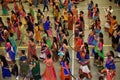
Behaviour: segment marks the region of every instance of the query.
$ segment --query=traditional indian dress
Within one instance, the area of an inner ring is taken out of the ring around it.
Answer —
[[[52,50],[51,50],[53,55],[53,59],[54,61],[58,61],[58,44],[54,42],[53,42],[52,46]]]
[[[8,15],[8,11],[7,2],[5,0],[2,5],[2,14],[4,15]]]
[[[14,29],[15,31],[14,26],[11,20],[9,23],[8,21],[8,25],[9,31],[8,29],[9,33],[14,33]]]
[[[47,19],[43,25],[44,30],[47,30],[45,31],[49,30],[50,26],[50,21],[48,20]]]
[[[1,65],[2,71],[2,78],[6,80],[9,80],[11,76],[11,72],[10,72],[8,64],[4,64],[7,63],[5,57],[1,55],[0,54],[0,58],[3,63],[2,67]]]
[[[52,45],[50,38],[48,37],[46,41],[46,45],[47,44],[49,49],[51,49]]]
[[[89,2],[88,7],[88,18],[90,18],[90,14],[91,8],[91,4]]]
[[[69,14],[68,17],[68,30],[73,30],[74,18],[72,14]]]
[[[33,17],[34,15],[34,11],[32,7],[30,7],[29,12],[30,12]]]
[[[35,26],[37,27],[34,27],[35,37],[35,38],[38,43],[41,39],[40,30],[39,31],[39,26]]]
[[[59,17],[60,13],[57,9],[54,9],[54,17],[60,18]]]
[[[32,46],[29,42],[28,45],[28,57],[30,61],[32,56],[36,56],[37,55],[36,50],[36,45],[35,44],[33,45]]]
[[[19,60],[20,70],[20,76],[25,77],[28,75],[30,69],[29,64],[27,61],[27,57],[24,55],[22,55]]]
[[[91,78],[92,77],[91,74],[89,67],[89,63],[87,62],[86,64],[86,61],[90,59],[89,54],[85,54],[83,51],[79,51],[79,53],[78,51],[76,56],[78,60],[81,65],[79,71],[80,69],[80,74],[82,74],[83,73],[87,78]]]
[[[16,42],[14,38],[14,37],[15,36],[11,37],[8,38],[13,48],[15,55],[17,54],[17,47]]]
[[[111,21],[112,16],[109,14],[107,15],[106,16],[107,19],[105,25],[105,29],[108,31],[110,27]]]
[[[17,14],[19,14],[19,8],[16,2],[14,2],[14,9]]]
[[[78,12],[77,8],[72,8],[72,12],[74,17],[74,21],[75,23],[78,19]]]
[[[6,44],[6,49],[7,55],[6,53],[6,58],[8,61],[12,61],[15,60],[15,54],[13,48],[9,42],[7,43]]]
[[[40,80],[41,79],[40,72],[40,63],[37,61],[33,61],[32,64],[34,65],[35,63],[35,67],[32,68],[32,74],[34,79],[36,80]]]
[[[57,80],[56,75],[55,68],[54,70],[54,65],[52,59],[53,58],[49,59],[46,59],[46,67],[44,72],[42,76],[43,78],[43,80]]]
[[[71,72],[69,66],[66,65],[65,62],[61,62],[60,75],[60,79],[63,80],[67,80],[65,79],[71,80],[71,75],[70,77]]]
[[[97,43],[96,47],[95,45],[95,51],[97,55],[98,53],[98,56],[102,58],[104,61],[104,55],[103,44],[101,43]]]
[[[106,68],[106,79],[109,80],[114,80],[114,78],[116,74],[116,66],[113,60],[111,59],[107,59],[106,62],[105,66]]]
[[[82,44],[83,44],[83,40],[80,38],[79,37],[75,43],[74,51],[75,49],[75,51],[79,50]]]
[[[118,23],[117,22],[116,20],[112,20],[110,25],[109,32],[110,36],[112,36],[114,32],[114,29],[112,29],[116,26],[114,25]]]
[[[17,17],[13,12],[11,15],[11,21],[17,21]]]
[[[68,21],[68,15],[66,10],[64,10],[63,13],[63,17],[65,21]]]
[[[93,45],[94,37],[94,35],[89,35],[88,38],[88,45]]]
[[[6,79],[6,77],[9,78],[11,77],[11,73],[8,66],[4,66],[3,64],[2,69],[2,75],[3,79]]]

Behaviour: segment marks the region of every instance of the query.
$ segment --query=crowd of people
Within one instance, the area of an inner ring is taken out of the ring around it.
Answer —
[[[71,57],[70,54],[73,54],[69,51],[70,47],[68,39],[70,33],[68,32],[74,30],[74,34],[75,36],[74,40],[75,46],[73,49],[75,51],[76,55],[76,60],[80,66],[77,80],[91,80],[92,78],[90,63],[90,54],[91,52],[94,57],[94,66],[96,66],[99,74],[99,80],[104,80],[105,77],[108,80],[115,80],[116,66],[114,60],[115,56],[113,51],[108,51],[107,55],[104,53],[104,49],[103,47],[104,43],[103,36],[104,38],[101,28],[100,10],[98,4],[91,1],[88,5],[88,13],[87,17],[92,20],[91,25],[90,23],[89,30],[90,32],[88,36],[88,41],[84,43],[85,30],[85,26],[84,11],[81,10],[79,13],[78,10],[76,3],[80,3],[78,2],[83,1],[85,0],[62,0],[64,1],[58,0],[43,0],[43,10],[39,9],[38,4],[37,2],[34,2],[34,4],[30,1],[28,1],[29,5],[29,12],[27,13],[22,1],[16,2],[13,3],[14,9],[11,10],[10,8],[8,6],[7,0],[5,0],[1,2],[2,8],[2,14],[5,16],[9,15],[9,9],[11,12],[10,17],[6,17],[6,25],[3,20],[1,16],[0,19],[0,44],[1,46],[4,42],[5,43],[4,48],[5,46],[6,54],[0,51],[0,63],[2,71],[2,76],[4,80],[10,80],[12,75],[13,76],[18,80],[21,78],[24,80],[28,79],[33,80],[41,80],[41,78],[44,80],[57,80],[57,76],[56,73],[57,73],[54,66],[54,62],[59,62],[60,68],[59,76],[60,80],[72,80],[72,77],[75,78],[71,73],[70,64]],[[112,46],[116,52],[117,50],[118,52],[118,57],[120,57],[120,45],[119,43],[120,29],[115,15],[111,15],[114,11],[110,5],[109,8],[106,8],[106,13],[107,11],[105,18],[106,18],[105,27],[104,25],[105,31],[109,33],[108,34],[112,42]],[[40,72],[40,64],[41,62],[47,64],[43,73]],[[27,44],[27,50],[18,50],[18,45],[26,46]],[[53,17],[47,16],[46,17],[45,12],[50,12],[53,14]],[[92,45],[93,47],[92,51],[89,51],[89,45]],[[16,56],[19,56],[19,60],[17,62],[19,63],[16,63]],[[38,8],[36,12],[34,9],[34,6]],[[106,61],[103,57],[107,56],[107,57]],[[37,49],[40,49],[40,52],[37,52]],[[15,43],[19,41],[20,42],[19,44]],[[105,65],[104,66],[104,61],[105,61]],[[53,22],[51,21],[54,20]],[[47,11],[46,10],[47,7]]]

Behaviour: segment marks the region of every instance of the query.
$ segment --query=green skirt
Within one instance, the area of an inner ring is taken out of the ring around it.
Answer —
[[[8,14],[8,10],[5,8],[2,9],[3,15],[7,15]]]
[[[99,50],[98,45],[95,47],[95,52],[98,53],[99,56],[104,59],[104,50],[102,48],[102,51]]]
[[[52,45],[52,44],[49,38],[46,40],[47,46],[48,44],[49,49],[51,49]]]

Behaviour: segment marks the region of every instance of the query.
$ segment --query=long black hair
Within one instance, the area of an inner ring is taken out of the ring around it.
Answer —
[[[86,50],[86,54],[89,54],[89,48],[87,43],[84,43],[84,47]]]
[[[3,62],[3,66],[6,67],[8,67],[8,64],[6,59],[5,56],[1,55],[0,56],[1,62]]]

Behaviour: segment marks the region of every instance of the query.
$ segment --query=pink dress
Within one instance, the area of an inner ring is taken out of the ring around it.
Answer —
[[[43,78],[43,80],[57,80],[56,75],[55,68],[54,70],[54,65],[52,59],[53,58],[49,59],[46,59],[46,67],[44,72],[42,76]]]

